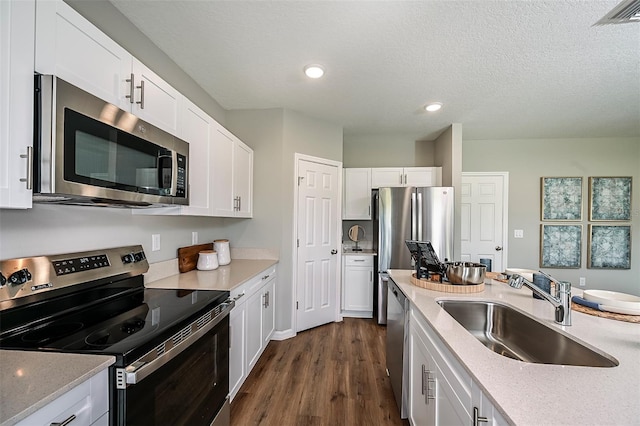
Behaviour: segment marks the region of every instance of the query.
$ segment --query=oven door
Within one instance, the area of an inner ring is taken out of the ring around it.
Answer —
[[[154,366],[152,372],[144,371],[146,367],[140,368],[138,377],[127,375],[126,380],[136,382],[117,392],[117,424],[130,426],[145,425],[187,425],[194,426],[229,425],[229,405],[228,401],[229,383],[229,317],[227,312],[215,325],[188,345],[185,349],[165,363],[160,355],[156,360],[162,361]]]

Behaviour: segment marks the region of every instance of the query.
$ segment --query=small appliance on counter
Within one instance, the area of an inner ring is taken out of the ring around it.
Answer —
[[[364,228],[359,225],[354,225],[348,230],[348,235],[349,239],[355,243],[355,246],[350,250],[358,252],[363,250],[359,246],[359,241],[365,237],[365,232]]]

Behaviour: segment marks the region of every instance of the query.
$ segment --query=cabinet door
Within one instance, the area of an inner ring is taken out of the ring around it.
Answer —
[[[371,168],[344,168],[343,193],[343,219],[348,220],[352,220],[371,219]]]
[[[202,215],[206,216],[212,214],[212,194],[210,174],[210,169],[213,158],[213,148],[210,140],[214,123],[213,119],[184,97],[181,107],[179,137],[183,139],[189,143],[189,206],[182,207],[181,213],[188,215]]]
[[[135,82],[134,87],[134,100],[132,113],[146,121],[174,135],[177,135],[178,122],[179,100],[181,94],[171,86],[138,60],[133,57],[132,66],[132,71],[134,75]]]
[[[262,291],[263,298],[262,331],[263,349],[268,344],[275,330],[275,299],[276,301],[275,286],[276,280],[273,276],[265,286]]]
[[[252,217],[252,195],[253,173],[253,150],[237,139],[234,142],[233,165],[233,177],[234,199],[237,196],[235,217]]]
[[[399,187],[404,186],[404,177],[403,168],[371,168],[371,185],[374,189],[382,187]]]
[[[0,55],[3,59],[0,63],[0,208],[30,208],[32,204],[32,192],[26,180],[32,165],[28,163],[28,153],[32,150],[33,132],[33,65],[35,13],[35,1],[6,1],[0,1]]]
[[[468,410],[467,404],[461,400],[451,384],[447,379],[447,377],[439,365],[435,365],[436,372],[435,383],[435,392],[437,400],[436,405],[437,406],[436,413],[437,417],[436,424],[441,425],[460,425],[471,424],[472,419],[471,414]]]
[[[412,168],[404,168],[405,182],[406,186],[414,186],[418,187],[427,186],[436,186],[440,185],[437,172],[439,168],[433,167],[416,167]]]
[[[263,324],[262,326],[263,295],[262,291],[258,291],[249,298],[246,303],[247,315],[246,340],[247,348],[247,371],[249,372],[257,362],[262,351],[263,344],[262,335]]]
[[[342,308],[347,311],[363,311],[372,312],[373,306],[373,269],[370,267],[360,267],[346,266],[343,281],[344,295]]]
[[[410,365],[409,370],[409,419],[412,425],[417,426],[425,426],[436,425],[436,411],[435,388],[433,383],[435,372],[433,365],[433,361],[424,343],[415,329],[411,329],[409,337],[409,361]]]
[[[233,160],[234,140],[232,135],[220,125],[216,125],[212,132],[213,159],[212,182],[211,181],[213,192],[212,196],[213,212],[213,216],[233,217],[235,213],[234,207],[233,178]]]
[[[247,312],[246,311],[246,304],[243,303],[234,307],[230,314],[230,339],[229,362],[229,378],[230,398],[232,401],[246,377],[247,358],[246,355],[246,343],[244,338],[245,332]]]
[[[131,110],[130,100],[125,96],[130,94],[130,85],[125,80],[130,78],[132,59],[130,54],[63,1],[38,1],[36,12],[36,34],[35,71],[45,74],[52,74],[106,101],[114,104],[125,110]]]

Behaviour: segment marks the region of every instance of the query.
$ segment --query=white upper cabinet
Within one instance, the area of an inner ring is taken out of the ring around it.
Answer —
[[[343,208],[342,219],[347,220],[367,220],[371,219],[371,168],[345,168],[343,172]]]
[[[138,60],[133,57],[132,68],[132,77],[134,81],[133,87],[134,91],[132,113],[146,121],[166,131],[175,135],[177,134],[180,93],[143,64]]]
[[[36,37],[35,72],[55,75],[72,84],[106,101],[114,104],[125,110],[131,110],[130,101],[126,97],[129,93],[130,86],[125,80],[129,78],[132,71],[132,55],[102,32],[63,1],[37,1],[36,19]]]
[[[44,74],[52,74],[98,97],[138,116],[144,120],[172,134],[176,135],[178,123],[178,107],[180,94],[173,88],[63,1],[48,1],[38,1],[36,12],[36,38],[35,71]]]
[[[33,98],[34,82],[33,73],[34,61],[35,1],[2,0],[0,4],[0,78],[0,208],[30,208],[32,204],[32,171],[30,162],[32,154],[33,128]]]
[[[194,104],[183,97],[180,110],[179,131],[179,137],[189,143],[189,178],[189,206],[180,206],[181,214],[199,216],[210,216],[213,210],[211,172],[214,148],[212,144],[211,139],[215,126],[215,121]]]
[[[371,168],[372,177],[371,180],[372,184],[372,188],[389,187],[420,186],[441,186],[441,167],[410,167],[406,168]]]
[[[252,217],[253,158],[253,150],[242,142],[238,138],[219,124],[213,133],[212,141],[214,148],[212,179],[214,204],[213,209],[213,216],[230,217]]]
[[[253,171],[253,150],[236,138],[234,145],[233,178],[234,197],[236,205],[236,217],[252,217],[252,193]]]

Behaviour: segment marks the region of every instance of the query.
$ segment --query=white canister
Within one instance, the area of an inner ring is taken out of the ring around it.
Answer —
[[[229,240],[225,239],[220,239],[218,240],[214,240],[214,248],[218,255],[218,261],[220,265],[227,265],[231,262],[230,251]]]
[[[198,270],[214,270],[218,268],[219,264],[218,257],[216,251],[212,250],[207,250],[199,252],[198,260],[196,265]]]

